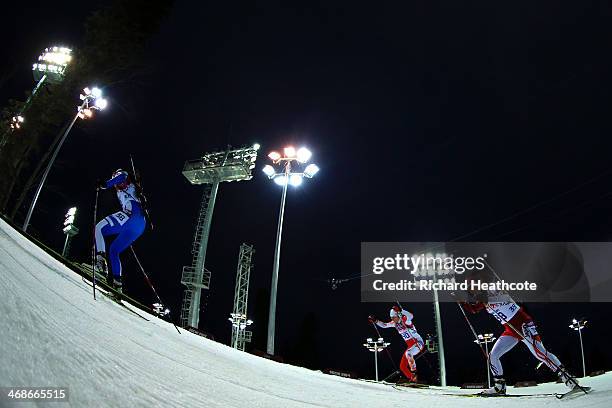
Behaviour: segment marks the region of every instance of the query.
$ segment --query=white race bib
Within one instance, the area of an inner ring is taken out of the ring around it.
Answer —
[[[123,212],[122,211],[120,211],[111,215],[112,219],[121,225],[121,226],[125,224],[125,223],[129,218],[129,216]]]

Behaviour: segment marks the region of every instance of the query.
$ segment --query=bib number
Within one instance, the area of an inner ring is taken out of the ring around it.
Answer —
[[[125,213],[120,211],[113,214],[112,215],[113,219],[118,222],[122,227],[129,218]]]

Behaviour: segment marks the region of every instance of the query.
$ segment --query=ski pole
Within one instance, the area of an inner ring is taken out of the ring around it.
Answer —
[[[489,357],[478,340],[479,340],[475,330],[473,326],[469,320],[462,306],[457,302],[457,305],[461,311],[466,322],[471,331],[485,358],[488,362]]]
[[[164,304],[164,303],[160,298],[155,289],[144,269],[138,258],[132,245],[131,244],[130,248],[135,259],[141,271],[145,277],[146,281],[152,290],[160,304]],[[173,324],[178,333],[181,334],[181,333],[173,320],[172,322]]]
[[[93,293],[93,297],[96,301],[96,276],[95,271],[96,249],[96,235],[97,211],[98,204],[99,188],[96,187],[96,192],[94,205],[93,220],[93,224],[92,233],[93,237],[92,260],[92,273]]]
[[[386,351],[388,356],[391,361],[394,368],[396,370],[398,369],[388,349],[388,348],[385,347],[385,351]],[[382,338],[378,329],[375,323],[373,321],[372,324],[378,336],[378,338]]]

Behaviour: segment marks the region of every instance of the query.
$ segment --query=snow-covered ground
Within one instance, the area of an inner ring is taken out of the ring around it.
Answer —
[[[241,352],[182,330],[179,335],[173,326],[154,317],[148,322],[130,313],[103,296],[94,301],[89,286],[77,275],[0,220],[0,387],[60,386],[69,388],[69,403],[10,403],[0,398],[0,406],[145,407],[329,407],[438,407],[483,406],[500,408],[519,404],[523,406],[612,407],[612,373],[583,380],[584,384],[595,388],[591,395],[570,397],[560,401],[552,396],[489,399],[442,395],[446,393],[470,393],[452,387],[432,389],[396,389],[388,385],[331,376],[298,367],[278,363]],[[565,386],[558,384],[544,384],[537,387],[510,389],[509,393],[537,393],[564,392]]]

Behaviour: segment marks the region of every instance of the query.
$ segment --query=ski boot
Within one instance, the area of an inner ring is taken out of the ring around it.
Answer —
[[[494,396],[505,395],[506,393],[506,385],[505,380],[501,377],[494,377],[494,386],[490,388],[483,390],[481,393],[482,396]]]
[[[107,263],[104,252],[97,252],[96,255],[94,269],[94,273],[99,275],[106,276],[107,276],[108,272],[108,268]]]
[[[564,366],[559,366],[557,372],[557,374],[559,378],[566,386],[570,391],[579,386],[577,380],[568,373]]]
[[[111,288],[114,289],[115,293],[113,293],[114,296],[117,301],[121,301],[122,299],[122,282],[121,277],[115,277],[111,274],[110,273],[108,283]]]
[[[410,371],[410,377],[404,376],[400,377],[397,381],[396,384],[401,386],[412,387],[416,387],[423,386],[423,384],[418,383],[418,380],[417,375],[415,371]]]
[[[97,252],[96,255],[96,261],[94,265],[94,269],[93,272],[96,276],[96,280],[100,280],[107,276],[109,272],[108,269],[108,265],[106,262],[106,254],[103,252]]]

